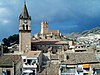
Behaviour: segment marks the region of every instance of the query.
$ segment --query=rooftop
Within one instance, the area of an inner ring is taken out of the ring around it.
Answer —
[[[23,56],[27,56],[29,58],[34,57],[38,57],[40,55],[41,51],[30,51],[24,54],[23,55]]]
[[[49,41],[32,41],[32,44],[44,44],[49,45],[54,44],[59,41],[51,41],[47,40]]]
[[[47,40],[49,41],[32,41],[32,44],[37,44],[42,45],[40,44],[44,45],[42,44],[51,45],[57,45],[68,44],[66,41],[53,41]]]
[[[97,60],[95,54],[93,53],[89,53],[85,52],[87,53],[83,52],[85,53],[77,52],[79,53],[66,53],[66,61],[60,63],[63,64],[76,64],[89,63],[96,63],[100,62],[100,61]]]
[[[0,56],[0,66],[7,66],[5,67],[9,66],[13,66],[13,64],[17,64],[17,63],[21,58],[21,56],[19,55],[2,55],[4,56]]]

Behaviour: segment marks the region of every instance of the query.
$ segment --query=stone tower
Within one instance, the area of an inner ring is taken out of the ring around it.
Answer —
[[[46,35],[48,32],[48,23],[46,22],[42,22],[41,25],[41,34]]]
[[[21,14],[20,13],[19,20],[20,24],[19,25],[19,51],[22,53],[24,53],[30,50],[31,50],[31,27],[30,26],[31,16],[29,16],[28,11],[26,5],[26,3],[24,3],[24,7]]]

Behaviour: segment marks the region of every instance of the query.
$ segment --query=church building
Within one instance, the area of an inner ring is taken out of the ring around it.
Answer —
[[[30,22],[31,24],[31,15],[30,17],[27,9],[26,4],[27,3],[24,3],[24,7],[21,14],[20,13],[19,20],[20,24],[19,25],[19,51],[22,53],[24,53],[31,50],[31,27]]]

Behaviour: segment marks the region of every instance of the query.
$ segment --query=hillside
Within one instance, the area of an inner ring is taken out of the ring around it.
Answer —
[[[94,28],[90,30],[85,31],[81,33],[80,34],[80,35],[85,36],[89,35],[90,34],[100,34],[100,27],[95,27],[97,28]]]
[[[90,30],[87,30],[80,33],[76,33],[74,32],[72,33],[67,35],[68,38],[76,38],[80,36],[86,36],[90,34],[100,34],[100,27],[97,27]]]

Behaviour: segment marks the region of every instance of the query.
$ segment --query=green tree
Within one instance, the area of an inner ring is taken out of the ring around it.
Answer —
[[[19,35],[17,34],[13,34],[15,35],[10,36],[7,38],[5,38],[2,40],[5,46],[10,46],[14,44],[19,44]]]
[[[2,40],[5,46],[10,46],[10,44],[7,38],[5,38]]]

